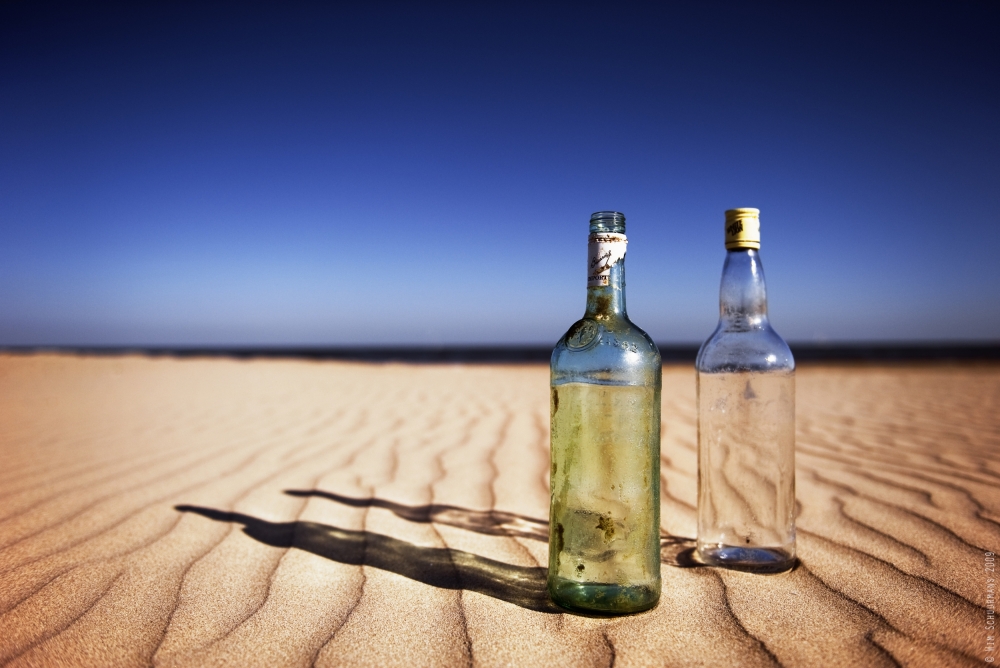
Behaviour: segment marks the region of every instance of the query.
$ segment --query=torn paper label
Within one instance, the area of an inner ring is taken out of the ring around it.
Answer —
[[[588,241],[588,287],[599,287],[609,285],[611,267],[624,259],[626,253],[627,241],[626,235],[619,233],[601,232],[590,235]]]

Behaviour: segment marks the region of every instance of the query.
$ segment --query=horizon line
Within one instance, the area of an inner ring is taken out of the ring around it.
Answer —
[[[294,359],[387,362],[457,363],[466,362],[493,363],[523,363],[548,362],[554,346],[538,344],[412,344],[356,345],[127,345],[0,345],[0,354],[43,354],[48,353],[105,356],[143,355],[153,357],[226,357],[240,359]],[[797,361],[837,362],[973,362],[1000,361],[1000,340],[984,341],[874,341],[788,342]],[[657,346],[665,363],[694,362],[701,343],[659,342]]]

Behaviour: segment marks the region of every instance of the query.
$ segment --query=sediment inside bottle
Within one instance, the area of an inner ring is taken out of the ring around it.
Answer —
[[[792,372],[766,373],[743,372],[739,373],[699,373],[699,518],[698,551],[700,558],[708,563],[756,571],[783,570],[794,563],[794,376]]]
[[[566,383],[552,387],[552,500],[551,511],[549,587],[555,601],[566,607],[607,612],[633,612],[654,606],[660,591],[659,527],[659,410],[659,390],[653,387]]]

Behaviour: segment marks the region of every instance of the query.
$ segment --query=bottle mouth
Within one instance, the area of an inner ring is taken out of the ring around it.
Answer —
[[[625,217],[623,213],[615,211],[599,211],[593,213],[590,218],[590,233],[608,232],[615,233],[625,233]]]

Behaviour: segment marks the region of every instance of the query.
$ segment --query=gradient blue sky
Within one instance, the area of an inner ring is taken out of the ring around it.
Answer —
[[[0,10],[0,345],[317,345],[553,343],[583,311],[587,222],[591,211],[616,208],[627,215],[629,315],[659,342],[700,342],[716,324],[724,208],[759,206],[773,324],[789,341],[1000,340],[1000,2],[960,0],[936,3],[686,3],[652,8],[622,3],[290,3],[204,2],[81,3],[6,2]]]

